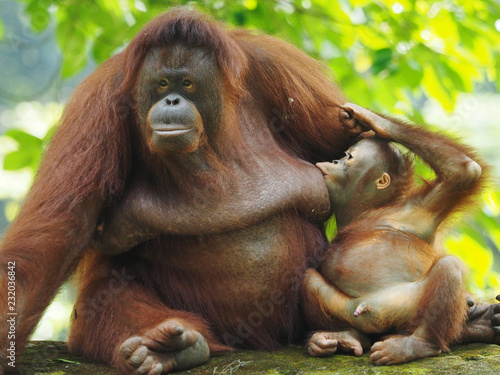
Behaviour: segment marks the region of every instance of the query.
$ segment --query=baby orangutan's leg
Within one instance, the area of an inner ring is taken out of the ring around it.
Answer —
[[[467,313],[467,307],[463,277],[464,269],[462,263],[452,256],[445,256],[438,261],[428,274],[422,279],[423,289],[423,295],[419,302],[419,306],[413,319],[409,324],[409,328],[414,330],[410,336],[396,335],[374,344],[371,350],[371,360],[378,365],[389,365],[407,362],[415,359],[438,355],[443,351],[449,351],[448,345],[455,340],[460,337]]]
[[[349,297],[337,288],[326,281],[321,274],[312,269],[307,269],[304,281],[304,292],[313,297],[308,299],[318,301],[323,311],[330,317],[341,321],[363,333],[383,333],[394,327],[406,327],[418,308],[418,304],[424,288],[420,282],[409,282],[392,285],[378,291],[356,298]]]
[[[353,299],[343,293],[334,286],[327,282],[319,272],[311,268],[306,270],[303,282],[303,292],[308,298],[313,297],[321,304],[321,309],[325,311],[329,315],[333,316],[336,318],[342,318],[348,314],[348,305]]]
[[[307,345],[308,353],[313,356],[318,357],[331,356],[339,349],[344,352],[350,353],[352,352],[356,356],[361,356],[363,353],[363,349],[368,349],[372,345],[368,337],[362,333],[354,329],[349,329],[349,330],[337,332],[328,332],[324,331],[320,332],[315,332],[308,341]]]

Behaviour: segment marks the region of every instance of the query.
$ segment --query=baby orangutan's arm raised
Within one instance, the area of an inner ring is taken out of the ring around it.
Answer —
[[[483,179],[481,179],[483,167],[478,163],[474,151],[466,146],[458,143],[447,136],[404,123],[396,119],[382,117],[366,109],[353,104],[347,104],[343,108],[352,114],[365,130],[373,130],[378,138],[399,143],[405,146],[414,153],[422,158],[436,173],[436,179],[425,184],[423,188],[411,190],[407,189],[405,199],[406,204],[403,210],[399,210],[392,219],[416,230],[416,234],[426,239],[431,240],[441,222],[456,208],[465,202],[481,188]]]

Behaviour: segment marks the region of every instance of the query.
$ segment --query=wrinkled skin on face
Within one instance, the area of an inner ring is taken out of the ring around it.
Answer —
[[[213,125],[218,123],[223,101],[222,86],[218,77],[218,69],[208,52],[202,49],[187,49],[180,46],[174,46],[167,49],[154,49],[147,56],[141,71],[138,94],[138,113],[141,129],[150,149],[154,152],[166,155],[177,153],[189,153],[198,149],[208,133],[215,131]]]

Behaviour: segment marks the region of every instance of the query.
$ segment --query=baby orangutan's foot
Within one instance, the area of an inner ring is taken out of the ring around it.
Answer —
[[[165,374],[177,370],[189,369],[204,363],[209,359],[210,353],[209,347],[205,339],[199,332],[192,330],[185,330],[183,326],[177,322],[173,321],[167,321],[148,331],[141,336],[135,336],[128,339],[120,346],[116,362],[117,367],[126,375],[156,375]]]
[[[367,336],[355,330],[348,330],[350,331],[334,332],[327,332],[323,331],[314,333],[309,340],[307,344],[308,353],[313,356],[320,357],[331,356],[339,349],[345,352],[352,352],[357,356],[361,356],[363,353],[363,348],[368,349],[371,343]]]
[[[382,341],[376,342],[371,349],[371,359],[374,364],[379,365],[390,365],[404,363],[420,358],[440,355],[441,351],[439,347],[415,336],[406,336],[394,335],[396,336],[391,336]]]
[[[468,298],[469,310],[468,319],[465,325],[461,339],[458,341],[462,343],[475,342],[479,342],[500,344],[500,303],[490,304],[486,303],[476,302],[470,297]],[[500,302],[500,294],[495,298]]]

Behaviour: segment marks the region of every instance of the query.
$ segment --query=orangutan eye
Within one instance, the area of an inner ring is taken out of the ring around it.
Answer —
[[[189,80],[184,80],[183,83],[184,88],[188,89],[188,90],[193,88],[193,83]]]
[[[346,152],[345,155],[346,155],[346,159],[348,160],[353,158],[352,154],[348,152]]]
[[[158,85],[159,85],[160,88],[164,88],[163,89],[168,87],[168,82],[165,80],[161,80]]]

